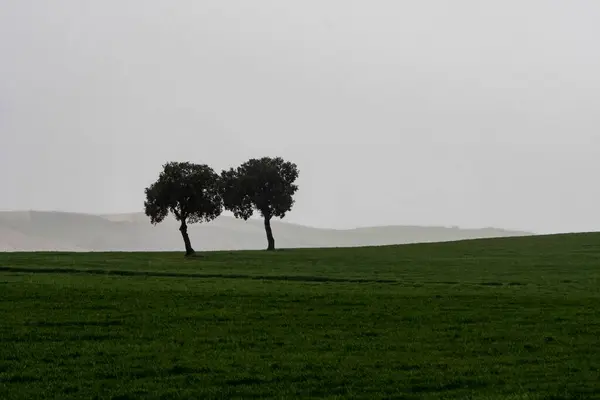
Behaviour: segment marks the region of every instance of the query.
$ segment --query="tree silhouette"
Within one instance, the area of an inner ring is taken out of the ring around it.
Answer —
[[[187,232],[188,223],[208,222],[219,216],[223,209],[222,201],[219,190],[219,175],[213,169],[206,165],[187,162],[170,162],[163,165],[163,170],[156,181],[145,190],[146,199],[145,204],[145,214],[150,217],[151,223],[155,225],[163,221],[170,211],[180,223],[180,230],[185,244],[186,256],[195,254]]]
[[[256,209],[263,218],[268,244],[267,250],[275,250],[275,242],[270,222],[273,217],[284,218],[287,212],[291,210],[294,203],[293,196],[299,187],[294,184],[299,174],[296,164],[285,161],[279,157],[274,158],[265,157],[258,159],[251,159],[235,169],[224,170],[221,174],[221,192],[225,209],[232,211],[236,218],[249,219]]]

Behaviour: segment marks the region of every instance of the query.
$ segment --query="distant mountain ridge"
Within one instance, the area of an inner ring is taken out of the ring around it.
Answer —
[[[11,212],[0,212],[0,251],[182,251],[183,245],[176,220],[169,219],[155,226],[151,225],[148,218],[142,213],[102,215],[39,211],[15,211]],[[467,239],[532,235],[528,232],[512,231],[494,228],[474,229],[463,229],[455,227],[385,226],[342,230],[314,228],[278,221],[272,223],[277,248],[320,247],[344,247],[448,241]],[[189,225],[189,233],[195,250],[226,250],[263,249],[267,245],[263,225],[260,220],[243,221],[227,216],[222,216],[209,223]]]

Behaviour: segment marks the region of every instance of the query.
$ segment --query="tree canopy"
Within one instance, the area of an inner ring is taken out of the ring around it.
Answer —
[[[145,204],[145,214],[150,218],[152,225],[162,222],[170,212],[181,224],[179,229],[183,237],[187,256],[194,253],[187,232],[187,223],[209,222],[219,216],[223,209],[223,202],[220,194],[219,175],[208,165],[185,162],[170,162],[163,165],[163,170],[156,181],[145,190],[146,199]]]
[[[259,212],[264,219],[268,242],[268,250],[274,250],[274,241],[271,229],[270,222],[273,217],[284,218],[286,213],[290,211],[294,203],[293,196],[299,187],[294,183],[299,176],[299,172],[296,164],[284,160],[280,157],[264,157],[259,159],[251,159],[236,168],[222,171],[221,176],[221,192],[225,209],[233,212],[234,216],[246,220],[252,216],[255,210]]]

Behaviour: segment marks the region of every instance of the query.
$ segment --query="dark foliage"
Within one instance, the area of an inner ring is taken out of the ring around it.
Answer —
[[[163,166],[163,170],[159,176],[158,180],[145,189],[146,199],[145,204],[145,214],[149,216],[152,224],[161,223],[171,212],[180,224],[180,230],[183,237],[186,249],[186,255],[192,255],[194,252],[187,233],[187,223],[209,222],[221,214],[223,205],[219,190],[219,176],[213,169],[206,165],[187,162],[169,162]]]
[[[284,160],[280,157],[273,158],[265,157],[258,159],[250,159],[236,169],[231,169],[221,172],[221,192],[225,208],[233,213],[236,217],[246,220],[252,216],[256,209],[264,219],[268,243],[268,250],[274,250],[274,240],[271,229],[270,222],[273,217],[284,218],[286,213],[290,211],[294,203],[293,196],[299,187],[294,183],[298,177],[299,172],[296,164]]]

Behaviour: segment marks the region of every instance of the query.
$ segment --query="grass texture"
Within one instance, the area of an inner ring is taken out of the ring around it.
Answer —
[[[175,253],[0,253],[0,399],[285,399],[289,398],[366,399],[600,399],[600,233],[478,240],[448,243],[337,249],[300,249],[275,251],[209,252],[189,260]]]

